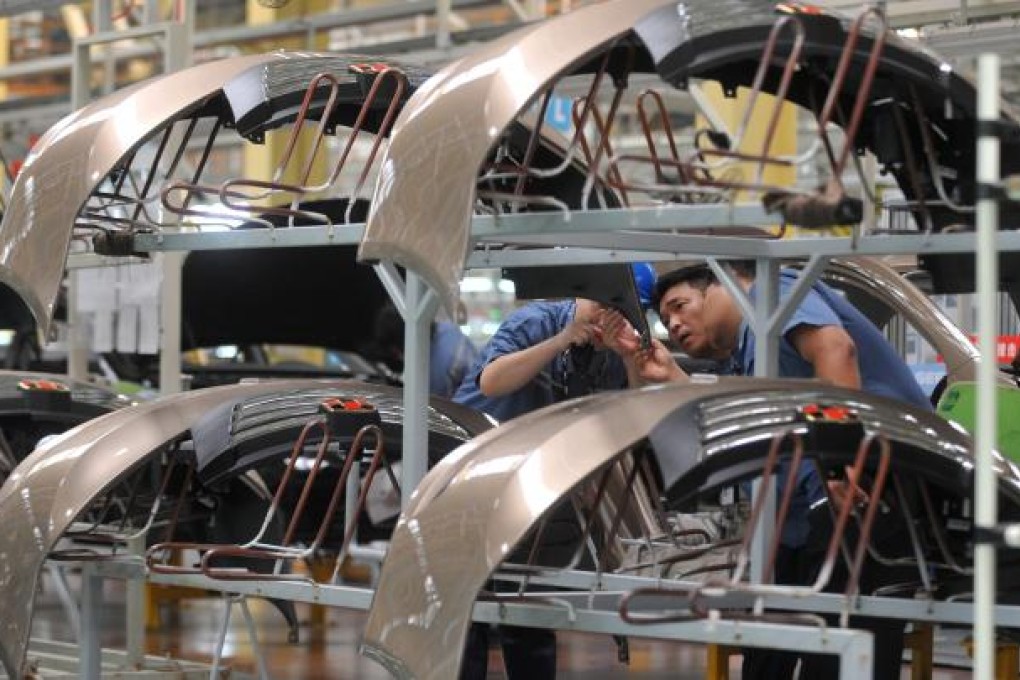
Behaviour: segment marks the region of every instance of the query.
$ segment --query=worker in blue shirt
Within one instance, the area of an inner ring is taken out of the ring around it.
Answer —
[[[454,400],[480,410],[502,422],[566,399],[604,390],[625,388],[628,384],[627,370],[619,356],[602,345],[600,324],[604,311],[600,305],[590,300],[578,299],[550,302],[532,302],[517,309],[505,319],[456,393]],[[509,680],[546,680],[556,677],[556,637],[551,630],[502,626],[500,636],[506,670]],[[469,632],[460,680],[481,680],[487,676],[488,626],[473,624]],[[648,263],[635,263],[632,268],[638,295],[644,305],[650,304],[655,282],[655,272]],[[555,513],[549,523],[553,528],[546,533],[558,533],[571,554],[578,535],[573,517],[558,520]]]
[[[626,387],[626,374],[622,361],[613,353],[597,348],[599,304],[579,298],[575,300],[531,302],[517,309],[507,317],[484,349],[475,365],[468,373],[454,396],[455,401],[483,411],[501,422],[571,397],[601,389]]]
[[[930,409],[930,403],[906,365],[876,327],[853,306],[824,283],[815,283],[782,329],[778,360],[780,377],[817,378],[838,386],[859,389]],[[736,301],[707,265],[692,265],[661,276],[656,284],[654,304],[672,342],[694,357],[729,361],[734,374],[754,375],[754,337]],[[824,488],[813,467],[806,462],[798,472],[793,504],[782,532],[782,543],[775,570],[777,582],[808,584],[817,570],[818,554],[810,543],[827,537],[813,536],[809,522],[809,506],[825,498]],[[605,322],[605,342],[622,355],[631,375],[644,382],[687,381],[687,377],[661,342],[654,340],[651,348],[642,351],[630,326],[617,314]],[[874,678],[899,678],[902,653],[903,623],[889,619],[862,619],[851,619],[851,626],[868,628],[876,634]],[[798,655],[771,651],[746,650],[742,678],[792,678]],[[832,656],[804,655],[800,677],[836,677],[838,666]],[[755,293],[753,263],[736,262],[728,264],[736,279],[753,300]],[[785,270],[780,273],[779,295],[782,300],[789,296],[797,279],[797,273]],[[837,503],[848,493],[862,493],[850,484],[829,484]],[[777,474],[777,493],[782,494],[785,474]]]

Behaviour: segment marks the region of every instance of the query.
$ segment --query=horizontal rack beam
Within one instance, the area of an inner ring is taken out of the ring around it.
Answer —
[[[211,579],[201,574],[168,574],[148,573],[145,578],[155,584],[183,586],[222,592],[280,599],[367,611],[371,604],[373,589],[361,587],[312,583],[308,581],[251,581]],[[668,581],[637,576],[602,574],[574,570],[550,574],[528,575],[528,581],[533,584],[569,589],[574,592],[539,593],[535,595],[574,603],[576,609],[592,608],[615,613],[621,594],[640,588],[659,586],[691,589],[700,585],[695,582]],[[916,621],[968,624],[973,621],[973,605],[968,602],[953,602],[874,596],[860,596],[851,610],[852,614]],[[823,593],[807,596],[770,595],[765,600],[769,608],[818,614],[842,612],[845,600],[841,595]],[[113,560],[89,564],[96,572],[107,577],[126,579],[143,577],[144,571],[139,563]],[[1020,605],[996,605],[996,624],[1012,628],[1020,628]],[[749,607],[752,596],[734,593],[728,596],[703,600],[707,606],[725,608]],[[500,572],[496,580],[518,581],[524,577]],[[593,596],[591,589],[597,581],[600,589]],[[669,598],[674,603],[681,602],[681,597]],[[641,625],[633,628],[644,630],[649,626]],[[617,617],[622,629],[628,627]],[[475,606],[484,610],[484,601]]]
[[[484,245],[494,243],[532,246],[586,248],[585,258],[595,251],[621,251],[626,255],[607,256],[605,261],[637,259],[650,252],[675,258],[700,255],[722,255],[732,258],[797,258],[811,256],[947,253],[973,252],[975,245],[974,232],[879,234],[855,238],[827,236],[775,239],[723,234],[726,228],[738,228],[770,223],[773,219],[759,205],[691,205],[621,210],[477,216],[472,220],[472,235],[479,247],[471,256],[471,266],[498,266],[525,257],[520,255],[503,256],[498,249],[485,250]],[[139,234],[133,239],[136,252],[342,245],[359,244],[364,233],[363,223],[293,228],[253,229],[202,232],[186,230]],[[1020,251],[1020,231],[998,232],[997,245],[999,251]],[[682,232],[715,228],[720,233],[709,235]],[[561,256],[547,257],[550,265],[562,263]],[[541,259],[537,253],[530,253],[525,259]]]

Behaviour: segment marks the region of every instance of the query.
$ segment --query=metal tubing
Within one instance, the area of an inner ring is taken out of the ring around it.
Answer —
[[[132,668],[141,667],[145,656],[145,632],[146,610],[147,606],[144,581],[138,579],[130,579],[126,581],[125,611],[125,630],[127,663]],[[127,550],[130,555],[143,559],[145,552],[145,538],[141,536],[135,536],[128,540]]]
[[[244,617],[247,630],[252,646],[253,654],[256,660],[260,680],[269,680],[270,676],[268,672],[265,660],[264,655],[258,641],[257,627],[247,602],[247,597],[241,597],[239,603]]]
[[[100,641],[103,577],[95,572],[90,565],[85,564],[82,571],[81,622],[81,629],[79,671],[79,677],[85,680],[94,680],[101,677],[101,645]]]
[[[234,596],[225,593],[224,600],[226,605],[224,617],[221,624],[214,653],[213,660],[210,670],[209,680],[218,680],[220,677],[219,669],[230,621]]]
[[[999,220],[998,205],[994,198],[987,196],[977,202],[977,266],[978,332],[981,360],[978,370],[977,430],[975,440],[975,530],[991,528],[997,523],[996,477],[992,465],[997,419],[996,386],[996,366],[998,254],[994,243]],[[974,676],[977,680],[993,679],[995,670],[995,627],[994,614],[996,583],[996,549],[991,543],[975,545]],[[1000,58],[992,53],[979,57],[978,104],[978,123],[999,120],[999,90]],[[977,186],[996,184],[1000,178],[1000,142],[996,136],[986,135],[977,139]]]
[[[750,321],[755,337],[755,359],[754,374],[758,377],[774,377],[778,375],[779,338],[774,329],[768,329],[768,321],[779,300],[779,263],[765,258],[756,260],[756,270],[755,285],[756,289],[755,308],[755,316]],[[766,494],[763,503],[763,511],[766,519],[756,533],[752,546],[752,582],[763,583],[766,557],[766,548],[770,543],[775,528],[771,522],[775,509],[775,486],[773,480],[760,480],[753,485],[753,495]]]
[[[406,507],[413,491],[424,477],[427,470],[428,456],[427,438],[428,434],[427,416],[425,406],[428,402],[428,388],[430,353],[430,336],[431,324],[439,305],[439,298],[417,274],[408,269],[405,287],[405,349],[404,392],[403,396],[405,418],[402,436],[402,507]]]

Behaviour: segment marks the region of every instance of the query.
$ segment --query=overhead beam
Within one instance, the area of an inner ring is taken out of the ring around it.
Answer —
[[[69,3],[64,0],[0,0],[0,16],[11,16],[30,11],[55,9],[67,4],[80,4],[80,2],[76,3]]]
[[[961,24],[967,22],[986,21],[1020,14],[1020,3],[1012,0],[970,0],[962,10],[960,0],[900,0],[885,3],[885,11],[891,28],[914,28],[942,24]],[[861,11],[862,3],[858,0],[822,0],[817,4],[854,16]]]
[[[421,14],[433,14],[436,6],[434,1],[422,0],[410,0],[406,2],[352,10],[325,12],[297,19],[283,21],[263,26],[243,26],[196,31],[192,45],[196,49],[297,35],[305,36],[310,32],[357,26],[392,20],[408,19]],[[0,69],[0,81],[70,70],[73,59],[69,53],[14,64]],[[136,48],[118,50],[113,57],[119,60],[148,56],[157,53],[153,46],[140,46]],[[496,0],[451,0],[453,11],[501,4]],[[456,33],[450,37],[455,43],[462,38]],[[515,22],[502,32],[519,26]],[[374,45],[370,48],[376,52],[380,46]],[[435,38],[431,45],[426,47],[434,47]]]

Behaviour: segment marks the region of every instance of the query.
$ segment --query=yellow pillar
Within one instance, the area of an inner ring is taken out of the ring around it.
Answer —
[[[1020,676],[1020,645],[1012,640],[1001,639],[996,642],[995,665],[995,680],[1017,680]],[[974,644],[972,639],[966,638],[963,643],[968,655],[973,659]]]
[[[933,676],[934,626],[930,623],[914,623],[912,631],[904,635],[904,646],[911,650],[911,680],[930,680]]]
[[[750,89],[739,88],[735,97],[726,97],[718,83],[713,81],[702,84],[702,90],[720,118],[725,124],[730,134],[737,135],[750,99]],[[773,115],[776,99],[769,94],[760,93],[756,102],[747,127],[739,146],[734,150],[747,154],[758,155],[762,153],[769,122]],[[794,156],[797,151],[797,105],[781,102],[780,116],[769,150],[769,156]],[[790,186],[796,182],[796,168],[789,166],[765,165],[763,180],[767,185]],[[745,182],[753,182],[757,176],[757,163],[743,162],[734,165],[733,177]],[[696,125],[700,128],[709,126],[702,116],[697,116]]]
[[[706,672],[706,680],[729,680],[729,673],[730,657],[741,653],[739,648],[721,644],[709,644],[707,650],[708,654]]]

